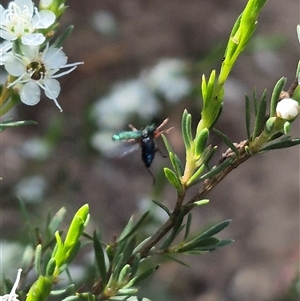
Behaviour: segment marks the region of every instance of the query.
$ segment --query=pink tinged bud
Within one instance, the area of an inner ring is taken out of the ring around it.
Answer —
[[[296,118],[299,113],[300,109],[299,105],[297,101],[290,98],[285,98],[278,102],[276,109],[277,116],[282,119],[290,121]]]

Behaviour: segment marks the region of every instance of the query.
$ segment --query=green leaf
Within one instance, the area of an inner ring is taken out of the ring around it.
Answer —
[[[35,251],[34,263],[36,264],[34,264],[37,274],[40,275],[41,273],[41,259],[42,245],[40,244],[38,244]]]
[[[6,128],[13,127],[18,127],[22,126],[29,125],[37,124],[37,122],[31,120],[25,121],[20,121],[10,122],[10,120],[8,120],[1,123],[0,124],[0,132],[4,131]]]
[[[104,251],[102,246],[100,237],[98,236],[96,231],[94,231],[93,236],[93,243],[95,254],[96,261],[97,265],[100,275],[102,281],[103,287],[105,287],[107,283],[107,275],[105,259]]]
[[[65,268],[73,261],[81,247],[81,243],[79,239],[72,247],[73,248],[68,249],[68,252],[66,253],[67,257],[66,256],[64,264],[66,265]],[[61,273],[63,270],[62,268]]]
[[[70,25],[70,26],[66,28],[60,36],[56,39],[52,45],[54,45],[52,46],[58,48],[62,47],[65,41],[69,36],[73,30],[74,29],[74,25]]]
[[[202,155],[206,147],[208,141],[209,135],[209,131],[207,128],[202,129],[198,135],[198,132],[195,138],[195,159],[198,160]]]
[[[192,214],[190,211],[187,217],[187,220],[185,228],[185,232],[184,239],[185,241],[188,236],[190,231],[190,229],[192,218]]]
[[[170,156],[170,160],[175,171],[178,177],[178,178],[182,176],[184,171],[183,170],[181,161],[177,155],[173,153],[170,153],[169,156]]]
[[[236,155],[237,156],[239,155],[239,151],[238,150],[227,136],[223,133],[215,128],[213,128],[213,130],[221,139]]]
[[[300,138],[290,138],[288,139],[283,139],[279,141],[276,141],[268,143],[263,147],[259,150],[259,153],[271,150],[286,148],[294,146],[300,144]]]
[[[284,123],[283,132],[284,134],[288,134],[290,132],[291,128],[291,122],[287,121]]]
[[[150,211],[146,211],[141,217],[136,224],[134,224],[133,217],[133,216],[131,217],[129,221],[125,227],[117,240],[118,243],[126,239],[137,231],[137,230],[143,223],[149,214]]]
[[[257,91],[255,90],[254,89],[253,94],[254,109],[254,112],[255,116],[257,115],[258,107],[258,102]]]
[[[196,206],[200,206],[198,207],[205,205],[209,203],[209,199],[201,199],[203,200],[196,201],[192,203],[192,205]]]
[[[89,219],[89,207],[87,203],[80,208],[78,210],[75,214],[73,218],[65,238],[64,245],[65,252],[70,252],[72,248],[76,245],[86,225]]]
[[[182,224],[184,216],[185,216],[185,212],[183,210],[177,217],[174,225],[169,235],[168,235],[163,243],[159,249],[162,250],[163,250],[169,247],[174,240],[181,231],[183,228]]]
[[[99,299],[97,298],[96,297],[96,296],[90,293],[78,293],[76,294],[80,297],[80,301],[84,300],[89,301],[95,301]],[[109,300],[111,300],[110,298]]]
[[[182,164],[179,158],[174,152],[172,148],[165,135],[162,134],[161,136],[162,136],[164,142],[169,155],[170,161],[172,165],[178,176],[178,177],[182,176],[183,172]]]
[[[268,118],[268,119],[265,124],[265,131],[267,134],[271,134],[271,133],[273,130],[276,123],[277,118],[275,117],[272,117]]]
[[[203,73],[202,77],[201,88],[202,95],[202,99],[205,100],[207,99],[207,85],[205,76]]]
[[[251,128],[250,130],[251,122],[251,117],[250,100],[249,98],[246,94],[245,97],[245,116],[246,126],[247,140],[250,141],[251,137]]]
[[[223,239],[225,240],[221,240],[217,245],[216,248],[219,248],[225,246],[234,242],[236,242],[232,239]]]
[[[53,235],[59,228],[64,218],[66,213],[66,210],[63,206],[54,216],[50,222],[49,223],[48,228],[47,226],[47,231],[49,236],[53,236]]]
[[[220,242],[220,239],[214,237],[210,237],[202,238],[200,236],[193,239],[183,244],[183,245],[176,248],[176,253],[182,253],[186,252],[191,251],[194,249],[205,251],[211,248]]]
[[[46,276],[52,276],[54,273],[56,266],[56,262],[55,258],[51,258],[48,262],[47,264],[46,271]]]
[[[38,242],[36,238],[36,232],[33,227],[32,224],[31,220],[30,220],[28,212],[24,201],[19,198],[18,199],[21,213],[24,220],[24,224],[26,225],[26,232],[29,236],[31,241],[31,244],[35,246],[36,244],[37,246]]]
[[[164,134],[161,134],[161,136],[163,139],[166,149],[167,149],[168,153],[174,153],[174,152],[171,145],[170,144],[168,140]]]
[[[79,296],[69,296],[63,299],[61,300],[64,301],[82,301],[82,298]]]
[[[168,217],[169,215],[170,217],[171,213],[167,207],[163,204],[155,200],[152,200],[152,202],[153,202],[167,213]]]
[[[208,204],[209,203],[209,199],[202,199],[202,200],[191,202],[186,203],[184,206],[185,207],[189,208],[193,207],[191,208],[198,206],[196,207],[200,207]]]
[[[71,284],[67,286],[62,289],[58,289],[54,290],[51,291],[51,296],[60,296],[64,294],[74,294],[75,292],[75,285],[73,284]]]
[[[19,266],[21,266],[23,270],[30,270],[32,267],[32,261],[35,255],[35,251],[31,245],[27,245],[26,247],[25,245],[23,252],[21,261],[19,261]],[[42,270],[41,274],[44,274],[44,270]],[[45,261],[45,257],[44,255],[43,261]],[[49,259],[50,258],[46,258],[47,262]],[[51,256],[50,257],[51,259]]]
[[[136,246],[132,252],[133,256],[134,255],[140,252],[140,251],[148,242],[151,238],[152,237],[148,237],[146,238]]]
[[[187,252],[184,253],[188,254],[202,254],[209,251],[213,251],[218,248],[225,246],[234,242],[234,240],[230,239],[226,239],[224,240],[220,240],[217,244],[208,246],[199,247]]]
[[[136,288],[123,288],[119,289],[116,293],[116,296],[125,296],[126,299],[124,300],[128,300],[129,295],[130,296],[134,296],[138,293],[138,289]]]
[[[141,256],[140,253],[136,253],[134,256],[133,261],[132,259],[131,272],[131,277],[133,278],[137,272],[139,268],[141,260]],[[148,242],[149,238],[149,236],[148,238],[143,241],[147,240]],[[139,244],[142,245],[142,244],[143,243]],[[134,251],[133,254],[135,253]]]
[[[212,178],[217,175],[228,167],[234,162],[235,158],[229,158],[231,159],[227,159],[219,165],[200,177],[199,180],[202,181],[209,178]]]
[[[215,151],[213,149],[212,151],[212,146],[210,145],[208,145],[203,152],[201,156],[197,161],[197,163],[196,161],[197,166],[201,166],[203,164],[207,164],[211,158],[212,158],[211,153]]]
[[[213,69],[211,73],[208,81],[206,93],[207,93],[205,101],[210,101],[213,97],[215,84],[216,78],[216,71],[214,70]]]
[[[111,282],[111,281],[116,282],[119,277],[120,272],[124,265],[124,257],[123,253],[118,254],[118,255],[116,259],[115,264],[112,271],[111,279],[109,280],[108,287]]]
[[[286,83],[286,78],[283,77],[279,79],[275,85],[274,89],[273,90],[271,98],[270,111],[270,117],[275,117],[277,116],[276,112],[276,108],[278,101],[280,97],[280,95]]]
[[[134,248],[135,250],[136,244],[136,235],[133,235],[133,236],[126,238],[128,239],[123,240],[117,244],[115,256],[117,256],[122,253],[123,255],[123,261],[121,265],[123,267],[129,260],[133,253]]]
[[[139,275],[135,277],[130,281],[129,282],[124,288],[129,288],[135,286],[143,280],[147,278],[156,271],[159,267],[159,265],[155,265],[157,266],[147,269],[146,271]]]
[[[129,264],[125,264],[123,268],[121,270],[119,274],[119,276],[117,282],[118,283],[121,285],[122,284],[125,282],[129,275],[131,270],[131,266]]]
[[[224,58],[222,65],[227,63],[228,64],[226,61],[230,61],[237,47],[237,43],[233,43],[235,42],[230,39],[236,34],[236,33],[240,26],[241,17],[242,15],[240,14],[234,24],[231,31],[229,40],[225,51]]]
[[[231,221],[230,219],[223,221],[213,226],[206,230],[202,233],[201,233],[199,237],[201,238],[205,238],[210,237],[215,235],[221,231],[229,225]]]
[[[294,98],[300,105],[300,85],[298,85],[294,91],[292,98],[293,96],[293,100]],[[300,65],[300,60],[299,62],[299,67]],[[300,74],[299,72],[299,76],[300,78]]]
[[[34,283],[31,287],[27,295],[26,300],[27,301],[38,301],[36,300],[42,301],[46,300],[49,295],[50,294],[53,282],[53,277],[47,276],[42,276],[40,275],[39,277]]]
[[[217,146],[211,147],[211,145],[209,145],[204,152],[201,158],[199,159],[201,159],[200,164],[202,164],[202,163],[206,165],[208,164],[213,157],[213,156],[216,152],[217,150]],[[203,157],[203,162],[202,160]]]
[[[150,299],[142,297],[134,296],[127,297],[125,296],[126,297],[120,296],[113,296],[115,297],[111,297],[110,296],[109,301],[151,301]]]
[[[187,186],[189,187],[198,183],[202,181],[202,178],[201,180],[200,176],[204,170],[205,168],[205,164],[202,164],[194,173],[187,182],[186,185]]]
[[[186,108],[183,113],[182,120],[182,134],[186,150],[188,150],[191,148],[192,142],[191,124],[191,115],[187,112]]]
[[[265,120],[266,114],[267,102],[266,100],[267,94],[266,90],[265,90],[262,95],[259,103],[255,121],[254,130],[252,136],[252,141],[261,133],[264,127]]]
[[[175,261],[175,262],[180,264],[186,267],[190,268],[190,266],[184,262],[180,260],[169,254],[166,254],[165,256],[173,261]]]
[[[166,177],[170,183],[170,184],[174,186],[178,192],[182,192],[182,188],[181,183],[176,174],[170,169],[166,167],[163,169]]]

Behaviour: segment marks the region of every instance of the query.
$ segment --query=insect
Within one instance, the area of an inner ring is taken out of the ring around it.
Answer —
[[[155,138],[159,137],[163,133],[168,133],[173,127],[166,130],[160,130],[168,121],[167,117],[158,127],[154,124],[147,126],[143,129],[137,130],[133,125],[129,124],[130,131],[123,131],[112,136],[113,141],[120,141],[135,142],[140,144],[141,150],[141,158],[147,169],[147,170],[153,179],[153,185],[155,182],[155,177],[149,168],[150,168],[152,162],[155,156],[155,154],[158,150],[162,154],[160,150],[156,146],[155,142]]]

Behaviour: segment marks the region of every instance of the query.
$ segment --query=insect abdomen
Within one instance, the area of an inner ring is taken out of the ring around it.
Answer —
[[[139,131],[124,131],[113,135],[112,139],[115,141],[118,140],[125,140],[136,139],[140,139],[142,135],[142,131],[138,130]]]
[[[154,158],[156,150],[154,141],[152,140],[154,139],[147,138],[143,138],[141,141],[142,156],[142,160],[147,168],[149,168]]]

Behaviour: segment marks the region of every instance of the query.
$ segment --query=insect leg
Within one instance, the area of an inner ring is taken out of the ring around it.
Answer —
[[[153,180],[153,186],[155,183],[155,177],[151,170],[148,168],[147,169],[148,173],[150,174]]]
[[[131,124],[128,125],[131,130],[134,131],[139,131]]]

